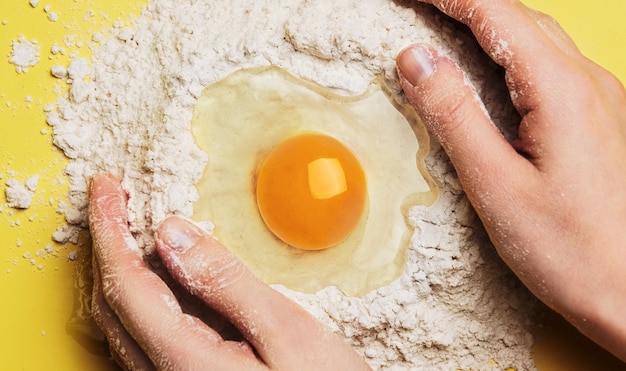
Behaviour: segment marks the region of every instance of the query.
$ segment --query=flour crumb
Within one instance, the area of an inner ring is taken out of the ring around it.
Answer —
[[[66,47],[71,47],[74,43],[76,39],[76,35],[65,35],[63,38],[64,43]]]
[[[26,187],[32,192],[35,192],[37,189],[38,183],[40,179],[40,175],[36,174],[27,179],[25,183]]]
[[[51,67],[51,75],[58,79],[63,79],[67,77],[68,73],[67,68],[61,65],[55,65]]]
[[[34,254],[39,257],[45,258],[50,255],[53,256],[57,256],[52,245],[53,244],[49,244],[45,247],[39,250]]]
[[[6,182],[5,197],[6,195],[7,205],[10,207],[18,209],[27,209],[31,206],[37,182],[30,179],[35,179],[34,177],[29,178],[26,185],[21,183],[15,179],[10,179]],[[38,182],[38,176],[36,179]]]
[[[64,47],[62,47],[56,44],[55,44],[51,47],[51,51],[52,55],[56,55],[58,54],[65,55],[66,52]]]
[[[79,255],[78,251],[74,250],[75,251],[71,251],[68,255],[68,260],[72,261],[76,261],[78,259]]]
[[[55,12],[49,12],[48,15],[48,19],[52,22],[57,22],[58,20],[58,14]]]
[[[66,224],[60,227],[53,233],[52,238],[55,242],[64,243],[68,243],[77,244],[80,236],[81,228],[76,226],[71,226]]]
[[[17,41],[13,41],[11,54],[9,62],[14,65],[17,73],[27,73],[30,67],[32,67],[39,63],[40,48],[36,40],[29,41],[22,35],[20,35]]]
[[[89,74],[90,70],[89,65],[89,61],[84,58],[79,58],[72,61],[67,69],[67,73],[70,79],[74,81],[79,80],[86,78]]]
[[[38,6],[39,2],[39,0],[30,0],[29,3],[31,7],[36,8]]]

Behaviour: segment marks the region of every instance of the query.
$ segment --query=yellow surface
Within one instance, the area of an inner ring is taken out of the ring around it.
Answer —
[[[62,173],[66,160],[51,144],[50,129],[45,122],[43,106],[54,101],[56,88],[63,88],[49,73],[52,64],[66,64],[69,53],[76,52],[82,56],[90,56],[91,34],[107,29],[116,21],[127,21],[129,14],[138,14],[144,2],[78,0],[41,1],[35,9],[25,0],[1,0],[0,6],[0,177],[0,277],[0,370],[109,370],[115,368],[94,347],[85,348],[66,329],[74,303],[74,279],[76,264],[66,258],[76,247],[53,244],[50,237],[63,220],[56,212],[59,202],[63,201],[66,190]],[[626,12],[626,2],[619,0],[592,1],[550,0],[525,0],[527,4],[553,15],[574,38],[584,53],[626,81],[626,30],[623,24],[623,16]],[[600,368],[615,369],[621,366],[604,352],[590,345],[548,311],[550,318],[538,332],[537,363],[544,370],[583,370]],[[4,183],[10,176],[22,181],[35,174],[42,175],[32,206],[23,212],[5,207]],[[41,61],[26,74],[16,74],[14,66],[8,63],[12,42],[20,35],[39,41]],[[51,22],[43,8],[47,3],[58,16],[58,22]],[[51,48],[54,43],[66,49],[66,55],[51,56]],[[57,256],[36,254],[51,243]],[[76,35],[74,40],[63,39],[67,35]]]
[[[0,334],[0,370],[110,370],[116,368],[102,356],[104,350],[91,347],[88,352],[66,329],[74,304],[74,279],[76,263],[68,260],[68,254],[77,247],[53,244],[51,236],[58,226],[63,224],[63,217],[55,212],[60,202],[64,200],[67,186],[62,172],[67,160],[51,145],[51,128],[46,125],[43,107],[56,99],[55,88],[63,88],[49,73],[54,64],[67,65],[70,53],[88,57],[92,34],[110,28],[115,21],[127,21],[129,12],[139,14],[141,6],[138,1],[126,6],[126,1],[70,0],[41,1],[35,9],[31,7],[28,0],[1,0],[0,5],[0,166],[0,207],[4,208],[0,216]],[[4,184],[12,172],[17,180],[23,181],[35,173],[41,176],[32,206],[23,212],[5,207]],[[36,39],[40,47],[40,62],[25,74],[16,74],[14,66],[8,63],[13,42],[20,34],[30,41]],[[36,253],[51,243],[58,258],[47,253],[44,258]],[[66,48],[66,56],[58,54],[50,59],[53,44]],[[47,3],[58,16],[58,22],[50,21],[44,7]],[[76,35],[74,40],[63,39],[68,35]],[[32,102],[26,102],[27,97],[32,97]]]

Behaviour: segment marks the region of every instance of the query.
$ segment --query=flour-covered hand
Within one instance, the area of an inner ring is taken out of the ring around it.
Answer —
[[[537,296],[568,319],[584,333],[626,361],[626,281],[626,234],[623,229],[626,218],[626,93],[623,86],[614,76],[582,55],[573,42],[552,18],[533,10],[516,1],[470,0],[424,0],[469,26],[480,44],[496,63],[504,67],[513,103],[522,117],[517,138],[513,143],[507,142],[481,107],[459,68],[450,60],[428,46],[412,45],[399,55],[397,65],[405,93],[436,138],[441,142],[457,171],[460,181],[502,258]]]
[[[237,259],[214,239],[193,223],[178,217],[169,217],[159,226],[155,235],[158,254],[173,278],[212,309],[220,313],[236,327],[246,340],[240,341],[224,340],[216,331],[194,316],[184,313],[168,285],[144,263],[128,227],[126,212],[126,197],[118,180],[110,175],[100,175],[93,178],[90,185],[89,219],[94,251],[94,271],[93,316],[107,337],[113,355],[123,367],[133,370],[268,370],[272,369],[293,370],[356,370],[369,369],[365,362],[339,338],[298,305],[260,281]]]

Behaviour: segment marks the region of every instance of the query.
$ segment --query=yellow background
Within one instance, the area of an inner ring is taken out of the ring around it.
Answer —
[[[0,370],[110,370],[116,368],[102,356],[105,350],[74,336],[67,328],[74,304],[74,277],[77,264],[66,257],[78,247],[54,244],[50,237],[58,226],[63,225],[63,217],[55,211],[64,199],[67,187],[62,170],[67,161],[51,144],[50,128],[46,125],[42,106],[54,102],[57,90],[65,87],[50,75],[50,68],[55,64],[67,65],[70,52],[87,58],[90,54],[91,35],[95,32],[104,32],[116,21],[128,22],[129,14],[139,14],[144,2],[81,0],[66,0],[42,1],[33,9],[27,0],[1,0],[0,6],[0,119],[0,249]],[[592,1],[550,0],[525,0],[527,4],[554,16],[571,35],[585,54],[618,76],[622,81],[626,81],[626,28],[623,24],[626,11],[626,2],[619,0]],[[550,311],[541,311],[544,325],[537,329],[537,344],[534,354],[539,367],[546,370],[584,370],[601,367],[613,369],[625,367],[604,351],[592,345]],[[10,176],[22,181],[35,174],[42,175],[32,205],[28,210],[18,211],[5,207],[4,183]],[[22,35],[28,40],[36,39],[40,47],[40,62],[25,74],[17,74],[13,65],[8,63],[12,42]],[[55,43],[66,49],[66,55],[51,55],[51,48]],[[52,243],[56,256],[35,254]],[[44,9],[45,4],[58,15],[58,22],[50,21]],[[67,35],[76,35],[74,40],[63,39]]]

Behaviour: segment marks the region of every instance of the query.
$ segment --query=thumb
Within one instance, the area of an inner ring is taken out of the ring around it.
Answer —
[[[176,279],[187,289],[225,317],[236,326],[268,366],[280,369],[310,369],[312,364],[317,369],[331,370],[354,369],[351,365],[365,366],[362,360],[338,338],[301,307],[259,280],[227,249],[192,222],[179,217],[169,217],[160,224],[155,233],[156,244],[159,255],[172,275]],[[337,362],[327,364],[323,362]]]
[[[506,140],[490,119],[479,98],[467,81],[461,69],[448,58],[440,55],[432,48],[422,45],[412,45],[401,52],[397,59],[397,67],[401,83],[406,96],[427,127],[441,144],[450,158],[467,193],[475,207],[480,207],[475,203],[484,195],[502,192],[503,182],[514,181],[519,177],[519,167],[525,167],[529,165]]]
[[[245,336],[254,335],[254,329],[248,328],[249,322],[254,316],[250,312],[255,311],[274,300],[284,303],[287,299],[264,284],[259,280],[228,250],[206,232],[194,223],[180,217],[173,216],[166,219],[160,224],[155,233],[155,240],[158,254],[163,262],[174,278],[180,282],[185,288],[230,320]],[[273,318],[265,318],[266,313],[261,310],[259,317],[269,321]],[[253,339],[249,338],[253,345],[257,345]]]

